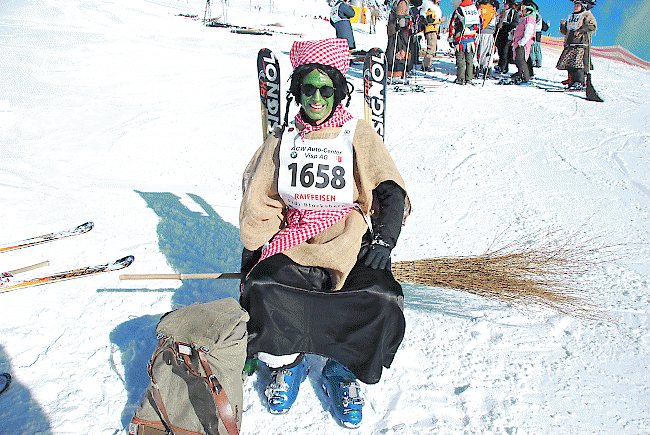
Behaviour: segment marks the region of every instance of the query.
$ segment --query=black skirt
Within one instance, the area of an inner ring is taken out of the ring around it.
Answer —
[[[361,382],[372,384],[379,381],[383,367],[389,368],[405,333],[405,320],[403,314],[403,293],[400,285],[388,270],[375,270],[358,263],[353,268],[341,290],[333,292],[330,276],[323,268],[298,265],[283,254],[277,254],[258,263],[246,279],[241,297],[241,306],[250,313],[248,351],[249,358],[261,351],[275,355],[285,355],[299,352],[316,354],[336,360],[353,372]]]

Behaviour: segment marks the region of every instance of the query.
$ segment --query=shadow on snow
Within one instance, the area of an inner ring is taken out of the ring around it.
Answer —
[[[29,389],[18,382],[14,376],[9,387],[0,397],[0,433],[7,434],[22,434],[47,435],[52,433],[51,426],[47,416],[40,406],[32,396]],[[9,356],[0,344],[0,373],[14,373]]]
[[[170,193],[162,192],[137,192],[160,219],[157,230],[160,251],[166,256],[168,262],[177,273],[230,272],[239,271],[242,245],[240,241],[238,228],[226,222],[199,196],[188,194],[191,199],[201,206],[205,214],[191,211],[181,203],[178,197]],[[128,400],[122,413],[122,425],[127,428],[131,418],[137,409],[148,385],[147,364],[155,348],[155,328],[163,312],[158,315],[147,315],[130,320],[117,326],[110,334],[110,341],[119,348],[124,369],[124,381]],[[239,298],[239,280],[186,280],[172,295],[172,309],[198,302],[207,302],[228,297]]]

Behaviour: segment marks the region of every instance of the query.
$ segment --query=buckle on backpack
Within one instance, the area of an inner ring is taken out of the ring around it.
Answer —
[[[208,378],[214,389],[217,395],[220,394],[223,388],[218,379],[214,374],[213,374],[208,377]]]
[[[192,346],[189,344],[181,342],[177,342],[177,349],[179,354],[190,356],[192,355]]]

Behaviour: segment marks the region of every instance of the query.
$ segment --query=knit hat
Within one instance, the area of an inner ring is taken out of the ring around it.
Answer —
[[[295,41],[290,51],[290,58],[293,69],[301,65],[312,63],[317,63],[331,66],[339,70],[344,75],[349,68],[350,56],[348,43],[346,39],[336,38],[312,41]]]

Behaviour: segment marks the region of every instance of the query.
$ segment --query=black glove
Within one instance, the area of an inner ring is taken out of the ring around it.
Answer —
[[[369,244],[362,246],[358,258],[363,260],[364,265],[374,269],[383,269],[390,270],[391,265],[390,258],[391,249],[389,245],[379,238],[375,237],[375,239]]]

